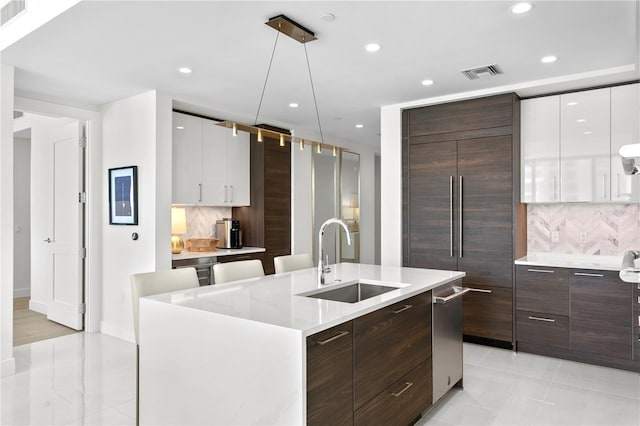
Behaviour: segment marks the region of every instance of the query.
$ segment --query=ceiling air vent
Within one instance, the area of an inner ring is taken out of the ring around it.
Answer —
[[[0,27],[4,25],[19,14],[25,10],[26,6],[26,0],[11,0],[0,9]]]
[[[502,70],[495,64],[492,65],[484,66],[466,70],[461,71],[465,76],[471,80],[479,79],[480,78],[484,78],[496,75],[503,74]]]

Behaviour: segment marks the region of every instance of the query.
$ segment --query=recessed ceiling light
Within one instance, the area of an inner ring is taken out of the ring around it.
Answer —
[[[570,106],[574,106],[578,104],[577,102],[573,101],[572,102],[568,102],[567,105]]]
[[[182,67],[178,69],[179,72],[183,74],[191,74],[193,70],[187,67]]]
[[[328,12],[326,13],[321,14],[321,18],[323,21],[330,22],[335,20],[335,15],[331,13]]]
[[[578,119],[577,122],[579,123],[583,123],[587,120],[583,119]]]
[[[355,127],[358,128],[362,128],[365,126],[362,124],[356,124]]]
[[[298,108],[299,106],[299,104],[292,102],[293,103],[289,103],[289,107],[294,108]]]
[[[555,62],[558,58],[555,56],[546,56],[541,59],[541,61],[544,63],[551,63]]]
[[[376,52],[380,50],[381,48],[382,47],[378,44],[374,43],[370,43],[365,46],[365,49],[369,52]]]
[[[591,131],[585,131],[584,134],[587,135],[594,133]]]
[[[181,130],[185,129],[184,128],[184,126],[176,126],[176,129]]]
[[[434,84],[434,81],[429,79],[428,79],[421,81],[421,84],[425,86],[429,86]]]
[[[516,4],[510,8],[511,12],[515,14],[520,14],[528,12],[533,8],[533,4],[525,2],[521,2]]]

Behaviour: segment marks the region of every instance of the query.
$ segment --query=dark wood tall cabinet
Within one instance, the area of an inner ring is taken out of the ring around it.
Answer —
[[[463,326],[465,335],[513,343],[513,303],[514,259],[526,255],[526,209],[519,201],[519,100],[514,93],[408,110],[403,112],[403,266],[465,271],[467,275],[462,283],[473,290],[464,299],[464,317]]]
[[[251,135],[250,177],[251,183],[251,205],[247,207],[241,207],[233,208],[233,217],[239,219],[243,235],[243,245],[265,247],[266,251],[263,255],[263,265],[266,274],[274,274],[273,257],[291,254],[291,145],[286,143],[284,147],[279,146],[279,141],[265,137],[263,142],[258,142],[256,135]]]

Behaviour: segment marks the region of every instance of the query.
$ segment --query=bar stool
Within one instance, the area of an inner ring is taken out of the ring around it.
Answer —
[[[216,284],[264,276],[264,269],[261,261],[257,259],[247,260],[222,263],[217,263],[213,265],[214,277],[214,281]]]
[[[274,265],[276,274],[294,271],[302,269],[305,269],[314,267],[313,261],[311,255],[307,253],[301,254],[281,256],[274,257]]]

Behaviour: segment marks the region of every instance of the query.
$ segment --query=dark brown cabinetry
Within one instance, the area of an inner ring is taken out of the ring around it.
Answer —
[[[307,424],[363,425],[374,424],[412,424],[432,402],[431,319],[432,295],[429,291],[313,335],[307,338]]]
[[[634,343],[633,357],[640,367],[640,284],[632,284],[634,293],[632,302],[634,311],[632,320],[633,326],[633,334],[632,339]]]
[[[525,208],[519,201],[519,100],[514,94],[498,96],[405,111],[403,121],[403,266],[466,271],[463,285],[478,291],[465,295],[463,328],[466,335],[513,343],[513,259],[524,255],[526,238]]]
[[[307,425],[353,425],[353,324],[352,321],[307,337]]]
[[[249,246],[265,247],[266,251],[263,255],[263,264],[266,274],[274,273],[273,257],[291,254],[291,145],[280,146],[278,141],[265,137],[263,142],[258,142],[256,135],[251,135],[251,201],[250,206],[233,208],[233,217],[239,219],[243,233],[243,245]]]
[[[617,271],[585,270],[518,265],[516,269],[516,330],[518,350],[637,371],[640,367],[640,362],[633,362],[634,343],[638,340],[634,332],[633,318],[638,319],[633,312],[634,304],[633,286],[620,280]]]

